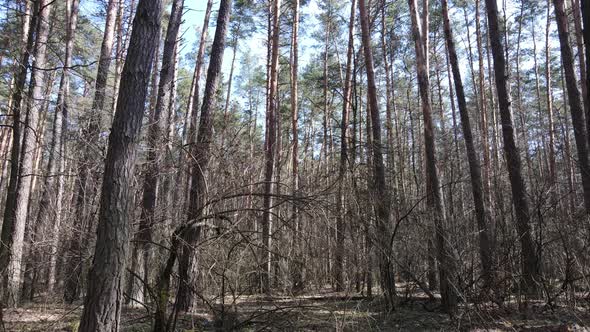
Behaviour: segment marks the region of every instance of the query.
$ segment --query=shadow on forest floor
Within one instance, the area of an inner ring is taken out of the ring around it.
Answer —
[[[233,326],[231,330],[246,331],[458,331],[590,331],[590,304],[580,299],[579,306],[571,307],[558,306],[551,309],[540,303],[530,303],[527,310],[518,311],[516,304],[502,308],[470,305],[462,305],[459,316],[452,320],[438,309],[436,304],[419,295],[404,298],[393,312],[388,313],[378,297],[370,298],[326,291],[311,295],[288,297],[243,296],[226,309],[224,316],[226,327]],[[18,309],[7,309],[4,313],[6,331],[76,331],[81,313],[81,305],[69,305],[34,303]],[[203,307],[195,313],[179,316],[176,326],[176,331],[214,331],[216,318],[211,312]],[[145,309],[126,308],[121,317],[122,331],[151,331],[151,318]]]

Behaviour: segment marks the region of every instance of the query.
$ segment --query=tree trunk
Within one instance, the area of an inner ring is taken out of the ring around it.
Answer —
[[[209,22],[213,1],[214,0],[208,0],[205,13],[203,25],[201,32],[194,73],[191,86],[191,90],[186,111],[183,132],[184,145],[187,145],[187,151],[191,151],[191,146],[195,144],[195,137],[198,126],[200,90],[200,82],[202,67],[203,66]],[[191,183],[190,185],[191,178],[190,171],[186,171],[187,176],[184,183],[185,187],[183,201],[185,205],[188,204],[188,198],[190,191]],[[192,158],[188,152],[186,159],[190,161]]]
[[[586,127],[590,127],[590,101],[588,98],[588,89],[587,82],[584,76],[587,70],[587,64],[585,60],[585,55],[582,25],[581,11],[580,0],[572,0],[572,9],[574,21],[575,34],[575,38],[577,46],[578,54],[577,53],[580,72],[580,82],[584,113],[586,118]],[[589,140],[587,144],[590,144],[590,137]],[[586,136],[590,135],[589,133],[586,133]]]
[[[261,272],[261,290],[263,293],[270,294],[271,288],[270,280],[272,253],[271,255],[271,236],[270,236],[272,224],[271,216],[273,177],[275,156],[276,122],[275,120],[277,111],[276,107],[277,103],[278,88],[279,46],[279,36],[280,0],[275,0],[271,3],[272,7],[272,42],[269,82],[268,86],[269,90],[267,110],[267,125],[265,141],[265,161],[264,184],[263,212],[261,224],[262,225]]]
[[[135,248],[133,252],[134,257],[140,264],[135,272],[141,277],[142,281],[138,281],[131,284],[134,289],[129,293],[138,296],[130,300],[142,303],[146,292],[147,284],[150,280],[149,274],[151,263],[151,254],[152,230],[156,221],[156,209],[158,186],[160,174],[160,161],[163,130],[168,131],[162,118],[162,113],[168,112],[169,105],[171,101],[171,93],[173,84],[175,52],[178,41],[178,35],[185,0],[173,0],[164,45],[160,75],[157,91],[157,100],[154,108],[150,115],[148,133],[148,151],[143,189],[139,230],[135,239]],[[136,279],[132,275],[130,278]]]
[[[58,230],[61,223],[61,201],[63,197],[63,174],[65,167],[65,153],[68,117],[70,76],[69,71],[72,61],[72,55],[74,44],[74,35],[77,24],[79,5],[79,0],[68,0],[66,6],[66,15],[67,25],[65,47],[65,56],[61,75],[56,109],[54,115],[52,129],[52,139],[50,144],[47,168],[48,173],[44,180],[42,192],[33,232],[33,243],[42,236],[41,231],[45,222],[51,220],[55,223],[53,229]],[[29,298],[33,300],[37,281],[40,273],[42,253],[39,249],[32,247],[31,267],[27,269],[32,275],[24,279],[31,282]],[[59,242],[54,240],[50,253],[57,254],[55,248]],[[51,235],[58,240],[61,235],[57,232]],[[49,290],[53,288],[54,281],[49,280]],[[50,270],[54,270],[56,266],[50,266]]]
[[[480,9],[479,0],[475,1],[476,9],[475,7],[476,13],[475,19],[476,25],[476,37],[478,56],[479,73],[478,78],[479,98],[480,108],[479,106],[481,121],[481,125],[483,157],[483,166],[484,170],[483,175],[483,193],[484,201],[491,202],[490,192],[491,176],[490,166],[491,168],[488,134],[487,105],[486,101],[485,84],[484,57],[483,58],[482,34],[480,26]]]
[[[489,30],[488,30],[494,62],[494,68],[504,143],[504,149],[512,193],[512,199],[516,216],[517,231],[521,246],[522,269],[525,292],[536,292],[536,282],[540,280],[540,268],[538,256],[532,237],[529,221],[530,213],[527,197],[526,188],[522,174],[522,170],[520,156],[516,142],[506,72],[506,62],[501,40],[497,4],[496,0],[485,0],[487,13]]]
[[[569,32],[568,21],[565,10],[564,0],[554,0],[554,5],[557,24],[560,43],[563,68],[566,80],[567,91],[574,132],[574,136],[578,153],[578,163],[581,175],[584,198],[584,204],[587,214],[590,214],[590,167],[588,158],[588,154],[584,111],[577,84],[577,81],[575,73],[573,52],[569,40]]]
[[[567,93],[562,93],[563,113],[563,121],[561,122],[562,138],[564,142],[564,147],[562,157],[566,163],[566,173],[568,188],[567,186],[568,208],[570,217],[574,215],[576,203],[576,197],[574,189],[574,169],[572,158],[570,131],[569,122],[567,116],[568,103],[567,98]],[[562,91],[566,92],[566,87],[564,71],[562,64],[560,72],[560,83]]]
[[[485,288],[490,290],[493,286],[493,249],[491,243],[489,217],[485,209],[484,189],[480,165],[475,147],[470,121],[464,89],[461,76],[459,62],[456,51],[449,17],[447,0],[442,0],[442,9],[444,24],[444,30],[454,82],[457,99],[469,165],[472,188],[472,193],[474,204],[479,237],[479,248]],[[480,91],[483,89],[480,81]]]
[[[221,144],[222,150],[225,145],[226,134],[227,128],[229,124],[228,121],[230,103],[231,99],[231,95],[235,64],[239,41],[240,35],[240,27],[239,22],[236,29],[233,33],[234,34],[232,42],[232,58],[231,62],[229,75],[227,83],[227,88],[225,102],[223,110],[223,121],[221,131]]]
[[[78,331],[95,331],[118,332],[122,304],[123,282],[126,265],[130,227],[130,216],[132,200],[131,188],[135,169],[136,149],[145,107],[148,86],[162,13],[162,0],[139,0],[128,51],[122,74],[122,80],[107,151],[99,211],[99,219],[93,264],[89,273],[87,294]]]
[[[26,105],[26,116],[23,127],[22,150],[18,149],[16,155],[14,147],[19,145],[20,132],[13,131],[13,148],[12,161],[18,160],[17,173],[13,174],[11,169],[11,181],[9,185],[1,236],[3,245],[0,250],[0,270],[7,272],[7,281],[4,288],[8,307],[15,307],[18,303],[21,278],[22,260],[25,230],[32,180],[34,158],[36,154],[38,145],[36,131],[39,121],[39,116],[45,100],[44,91],[44,68],[46,64],[46,54],[49,29],[49,18],[52,3],[46,0],[41,0],[38,4],[38,23],[36,27],[36,39],[33,54],[33,66],[31,72],[30,97]],[[13,130],[17,128],[17,123],[15,123]],[[15,179],[14,184],[12,180],[13,175]],[[20,117],[14,117],[20,121]]]
[[[517,18],[518,23],[516,47],[515,72],[516,76],[515,78],[516,98],[516,112],[520,121],[520,132],[522,148],[524,154],[529,181],[532,179],[532,167],[529,149],[529,134],[527,126],[527,121],[526,119],[527,115],[523,109],[522,87],[521,68],[521,59],[522,51],[521,53],[523,22],[524,10],[525,5],[521,1],[520,6],[520,12]]]
[[[538,50],[535,25],[531,30],[533,45],[533,68],[535,80],[535,94],[537,101],[537,121],[539,121],[540,128],[546,128],[545,119],[543,112],[541,88],[541,76],[539,72]],[[545,135],[536,135],[537,144],[540,137],[542,151],[537,155],[538,165],[540,171],[537,175],[541,178],[546,178],[551,175],[548,174],[549,166],[547,155],[547,150],[548,148],[546,142]],[[550,191],[553,191],[554,180],[550,178]],[[550,198],[555,203],[554,197]]]
[[[323,97],[323,111],[322,128],[323,134],[322,141],[321,160],[323,160],[324,166],[327,175],[329,166],[329,143],[328,134],[329,120],[328,83],[328,69],[329,53],[330,24],[329,20],[330,14],[330,9],[328,6],[328,11],[325,13],[327,22],[326,22],[324,38],[323,67],[323,81],[322,85],[323,91],[322,95]]]
[[[556,166],[555,139],[555,130],[553,110],[553,103],[551,69],[551,58],[550,35],[550,27],[551,17],[550,13],[551,5],[551,0],[547,0],[547,17],[545,35],[545,66],[546,94],[546,103],[548,120],[549,148],[549,169],[550,179],[552,187],[556,184],[557,177]]]
[[[346,182],[347,166],[349,162],[348,157],[348,135],[349,117],[351,101],[351,93],[352,73],[354,49],[354,32],[356,12],[356,0],[352,0],[351,7],[351,13],[349,23],[349,29],[346,70],[343,91],[343,105],[341,125],[341,144],[339,174],[339,179],[336,208],[338,209],[336,213],[336,245],[334,269],[334,278],[337,291],[342,291],[344,286],[344,281],[343,274],[344,268],[343,263],[346,223],[345,216],[346,212],[345,197],[343,188]]]
[[[29,60],[33,52],[34,36],[38,19],[39,11],[38,2],[31,8],[32,3],[27,1],[25,12],[27,15],[22,27],[20,65],[15,74],[13,92],[10,97],[9,109],[12,111],[12,141],[10,149],[10,171],[5,204],[4,216],[2,225],[1,240],[3,244],[0,247],[0,262],[1,270],[0,281],[4,281],[7,277],[7,266],[9,262],[11,254],[11,246],[15,221],[16,206],[19,193],[20,169],[21,165],[19,161],[21,153],[22,131],[24,129],[21,123],[22,119],[21,107],[29,65]],[[4,298],[4,289],[0,289],[0,303]]]
[[[176,311],[190,311],[194,304],[194,291],[196,284],[196,274],[197,260],[194,247],[200,238],[201,226],[195,225],[203,215],[207,194],[206,180],[205,178],[210,158],[210,147],[213,140],[213,117],[225,46],[225,42],[231,11],[231,0],[221,0],[215,35],[212,47],[201,111],[197,140],[191,151],[194,159],[191,169],[191,182],[187,216],[187,227],[181,236],[185,242],[182,246],[179,256],[179,274],[180,280],[177,298]]]
[[[585,76],[587,90],[586,91],[586,100],[590,102],[590,4],[585,0],[580,1],[582,14],[583,28],[583,40],[585,48],[585,56],[586,72],[581,74],[581,76]],[[587,122],[590,118],[590,114],[586,113],[587,118]],[[589,106],[586,112],[590,112],[590,104]],[[590,124],[588,124],[587,130],[590,130]],[[588,134],[589,139],[590,141],[590,134]]]
[[[292,171],[291,178],[293,198],[297,197],[299,188],[299,168],[298,164],[299,152],[298,144],[299,139],[298,128],[299,111],[298,100],[298,63],[299,59],[298,54],[299,10],[300,4],[299,0],[294,0],[293,9],[293,25],[291,45],[291,69],[290,73],[291,87],[291,107],[292,153],[291,157]],[[292,287],[295,291],[303,289],[302,271],[303,267],[301,263],[300,236],[301,228],[298,209],[297,207],[298,201],[292,207],[292,221],[294,225],[293,240],[292,239],[294,254],[294,263],[292,267]]]
[[[388,181],[388,187],[391,191],[390,195],[392,203],[397,202],[399,195],[397,194],[398,186],[396,183],[396,179],[394,140],[394,130],[393,117],[396,112],[395,101],[395,95],[393,71],[394,55],[394,47],[386,41],[386,36],[388,32],[387,28],[386,11],[387,8],[385,0],[383,0],[383,6],[381,9],[381,44],[383,56],[382,58],[385,72],[386,94],[386,116],[385,120],[386,134],[386,156],[387,166],[393,174]],[[399,217],[399,207],[395,207],[394,212],[396,219]]]
[[[430,87],[425,59],[424,50],[423,37],[418,24],[418,15],[416,7],[416,0],[409,0],[413,36],[415,44],[417,67],[417,73],[424,120],[424,134],[427,181],[429,185],[427,192],[428,197],[427,201],[431,210],[431,214],[434,219],[435,236],[439,274],[439,281],[443,307],[446,312],[452,315],[456,311],[457,301],[457,295],[453,288],[457,285],[455,259],[454,253],[448,244],[450,240],[447,235],[445,210],[443,200],[436,163],[436,151],[430,101]]]
[[[111,61],[117,10],[116,0],[109,0],[106,8],[107,14],[96,78],[94,97],[88,121],[82,131],[83,140],[86,144],[82,153],[82,157],[79,161],[79,179],[74,190],[76,194],[74,215],[78,216],[77,229],[68,241],[69,254],[66,263],[66,276],[64,292],[64,299],[70,303],[77,299],[79,295],[82,270],[85,266],[84,261],[86,248],[84,248],[88,238],[87,230],[91,229],[92,217],[87,209],[88,196],[92,196],[96,189],[91,180],[97,177],[93,170],[97,157],[97,150],[102,151],[99,138],[101,118],[104,110],[108,74]]]
[[[362,47],[363,45],[368,88],[368,106],[370,109],[370,118],[372,133],[372,141],[373,191],[378,236],[379,252],[379,263],[381,284],[388,307],[393,310],[395,298],[395,282],[392,259],[392,231],[390,227],[390,209],[391,199],[386,185],[381,134],[381,122],[379,114],[378,102],[375,78],[373,57],[370,40],[369,20],[365,0],[359,0],[359,12],[361,24]]]
[[[115,48],[115,72],[114,85],[112,97],[111,108],[114,116],[117,101],[119,88],[120,84],[121,74],[124,62],[124,57],[127,47],[128,35],[129,33],[133,15],[133,10],[135,6],[135,0],[131,0],[128,27],[126,32],[124,35],[124,14],[126,5],[125,0],[119,0],[118,7],[118,11],[115,26],[116,26],[117,34]]]

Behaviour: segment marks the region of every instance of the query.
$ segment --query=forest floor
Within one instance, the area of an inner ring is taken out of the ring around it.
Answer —
[[[405,297],[393,312],[386,312],[379,298],[369,298],[325,291],[312,295],[293,297],[280,297],[242,296],[227,310],[231,314],[225,314],[225,330],[250,331],[431,331],[590,331],[590,302],[581,299],[576,306],[555,306],[551,308],[542,303],[529,303],[526,310],[518,310],[518,305],[506,305],[502,308],[470,305],[462,305],[460,312],[455,319],[451,319],[422,294],[413,294]],[[4,326],[6,331],[76,331],[81,313],[81,305],[65,305],[33,303],[18,309],[9,309],[4,311]],[[204,305],[202,310],[178,317],[176,331],[215,331],[218,319]],[[121,317],[122,331],[128,332],[151,331],[151,320],[144,308],[126,308]]]

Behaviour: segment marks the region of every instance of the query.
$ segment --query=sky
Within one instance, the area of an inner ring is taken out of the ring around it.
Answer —
[[[314,47],[318,42],[311,37],[311,33],[318,30],[319,24],[316,16],[320,11],[318,5],[321,0],[311,0],[307,5],[300,8],[302,16],[307,17],[301,22],[299,40],[299,56],[300,68],[304,68],[310,60],[312,55],[318,52]],[[194,50],[203,22],[207,0],[186,0],[182,29],[183,44],[181,51],[183,56]],[[265,65],[266,53],[266,31],[259,31],[247,39],[240,41],[236,63],[235,78],[240,74],[240,57],[243,51],[249,50],[251,54],[258,58],[258,64]],[[96,29],[102,31],[104,27],[104,18],[100,21],[97,14],[100,9],[97,0],[81,0],[80,14],[93,17]],[[227,48],[224,53],[222,72],[226,74],[229,73],[233,54],[231,48]],[[213,11],[209,26],[209,39],[214,35],[216,14],[219,4],[219,0],[213,0]],[[451,15],[458,25],[464,23],[462,12],[451,8]],[[518,8],[511,4],[515,0],[506,0],[508,4],[508,14],[513,20]],[[467,45],[463,35],[454,35],[458,48],[465,49]],[[538,33],[538,45],[544,45],[543,33]],[[348,18],[348,6],[344,6],[345,12],[341,14]],[[503,0],[498,0],[499,8],[502,12]],[[461,61],[468,61],[465,57]],[[466,70],[467,66],[461,66]],[[465,71],[464,75],[469,74]]]
[[[207,2],[206,0],[185,0],[184,8],[183,23],[181,27],[181,33],[183,40],[181,51],[183,57],[196,48],[201,31],[205,13]],[[301,68],[306,65],[314,51],[313,47],[316,42],[310,38],[308,36],[317,24],[317,20],[315,16],[319,12],[317,0],[311,0],[309,4],[300,8],[300,16],[307,16],[306,20],[302,25],[300,29],[299,46],[299,61]],[[265,31],[258,31],[255,34],[238,44],[238,53],[235,64],[235,77],[240,74],[240,56],[244,50],[249,50],[251,54],[257,58],[259,65],[264,65],[266,57],[266,35]],[[104,31],[104,18],[99,18],[100,4],[97,0],[86,0],[81,2],[80,10],[81,15],[92,17],[96,29],[100,31]],[[214,0],[212,8],[212,13],[209,25],[208,37],[210,41],[214,35],[216,22],[215,23],[216,15],[219,5],[219,0]],[[229,73],[233,54],[231,48],[226,48],[223,61],[222,73]]]
[[[203,22],[207,1],[205,0],[185,0],[185,6],[184,23],[182,27],[184,42],[183,55],[192,51],[193,47],[197,42],[197,38],[200,33]],[[302,67],[309,62],[310,56],[314,51],[313,48],[315,41],[309,37],[311,30],[315,30],[318,22],[316,15],[319,14],[318,2],[323,0],[311,0],[307,5],[300,8],[302,16],[307,16],[305,21],[300,29],[299,45],[300,49],[300,66]],[[265,40],[266,38],[264,31],[260,31],[240,44],[238,52],[246,48],[263,61],[266,56]],[[97,0],[81,1],[80,10],[81,14],[95,16],[99,9]],[[214,0],[213,5],[213,14],[209,23],[209,37],[212,37],[215,27],[215,14],[219,5],[219,0]],[[231,63],[232,53],[231,49],[227,49],[224,55],[223,68],[223,72],[228,72]],[[97,22],[97,29],[103,30],[103,22]],[[498,0],[499,10],[501,11],[503,7],[503,0]],[[514,7],[510,5],[511,0],[508,0],[508,7]],[[239,66],[239,60],[235,63]],[[342,15],[349,15],[346,12]]]
[[[207,0],[198,0],[196,1],[185,1],[185,9],[183,31],[186,31],[184,35],[185,41],[189,47],[185,47],[185,51],[190,51],[192,45],[195,43],[203,23]],[[245,41],[240,44],[238,52],[245,49],[249,49],[253,55],[258,56],[261,65],[266,59],[266,33],[263,31],[259,31]],[[300,61],[300,66],[304,66],[309,62],[314,41],[306,37],[305,29],[300,29],[300,39],[299,43]],[[304,25],[312,27],[318,23],[315,14],[319,13],[317,0],[311,0],[308,5],[301,7],[301,15],[308,15],[308,20]],[[223,68],[223,72],[227,73],[231,64],[232,53],[231,49],[226,49],[224,55]],[[214,17],[216,11],[219,5],[219,1],[213,1],[213,14],[209,26],[209,37],[213,35],[215,26]],[[238,60],[235,65],[239,66]],[[199,32],[196,34],[197,28]]]

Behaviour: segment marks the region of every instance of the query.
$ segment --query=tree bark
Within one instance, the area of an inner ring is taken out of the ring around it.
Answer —
[[[275,0],[271,2],[272,10],[272,42],[270,58],[270,70],[268,87],[269,91],[267,109],[267,125],[265,141],[265,160],[264,183],[263,213],[261,223],[262,228],[261,267],[261,290],[263,293],[270,294],[271,290],[270,276],[272,267],[271,264],[272,259],[271,248],[271,234],[272,220],[271,215],[273,178],[275,155],[276,127],[277,100],[278,90],[279,44],[279,37],[280,31],[279,27],[280,9],[280,0]]]
[[[21,112],[23,95],[25,91],[26,80],[29,67],[29,60],[33,52],[34,38],[39,12],[39,1],[33,7],[31,2],[27,1],[25,12],[27,15],[23,23],[21,42],[20,66],[16,70],[13,88],[13,92],[10,97],[9,109],[12,111],[12,141],[10,149],[10,171],[6,197],[4,215],[2,226],[0,252],[0,264],[1,268],[0,283],[2,286],[7,277],[7,266],[9,262],[11,253],[11,247],[14,227],[16,208],[19,193],[20,167],[21,144],[23,135],[22,116]],[[4,289],[0,289],[0,299],[4,299]]]
[[[137,143],[143,117],[153,58],[157,44],[157,35],[160,28],[162,12],[162,0],[139,0],[128,51],[122,74],[122,80],[107,151],[100,204],[96,246],[93,263],[89,274],[87,291],[79,331],[95,331],[118,332],[122,304],[123,278],[125,271],[129,242],[131,205],[133,201],[131,189],[135,167]]]
[[[483,166],[484,170],[483,175],[483,193],[484,201],[491,202],[490,192],[491,176],[490,166],[491,167],[488,134],[487,106],[485,88],[485,79],[484,62],[482,40],[481,36],[482,34],[480,24],[480,9],[479,0],[475,1],[476,9],[475,7],[476,13],[475,19],[476,25],[476,38],[478,54],[478,59],[479,71],[478,80],[480,111],[482,140],[483,158]]]
[[[416,5],[416,0],[409,0],[410,12],[412,23],[413,36],[415,43],[418,82],[419,86],[424,122],[424,135],[427,181],[429,185],[427,189],[427,201],[434,221],[436,246],[439,274],[439,281],[443,307],[446,312],[452,315],[456,311],[457,301],[457,295],[454,290],[457,284],[455,256],[448,244],[450,240],[447,234],[446,215],[436,162],[436,151],[430,101],[430,87],[424,51],[423,37],[418,24],[418,15]]]
[[[379,262],[381,285],[389,309],[393,309],[396,295],[395,292],[395,282],[392,259],[393,251],[391,240],[392,232],[390,225],[390,206],[391,202],[390,195],[386,185],[382,143],[381,136],[381,122],[379,113],[378,102],[375,78],[373,57],[370,40],[369,20],[365,0],[359,0],[359,11],[361,26],[362,45],[364,53],[368,90],[368,106],[370,109],[370,118],[372,138],[372,153],[374,204],[376,218],[378,237]]]
[[[547,15],[545,35],[545,69],[546,91],[546,103],[548,120],[549,148],[549,171],[551,184],[553,187],[556,183],[557,176],[556,165],[555,140],[555,130],[553,108],[552,82],[551,71],[551,57],[550,34],[550,25],[551,20],[550,18],[551,0],[547,0]]]
[[[504,149],[511,187],[518,236],[520,240],[523,278],[525,292],[536,293],[536,282],[540,281],[540,268],[538,256],[532,237],[529,221],[530,214],[525,183],[522,174],[521,162],[515,136],[506,71],[506,61],[502,46],[497,4],[496,0],[485,0],[489,27],[488,31],[494,62],[494,69],[504,143]]]
[[[297,197],[299,188],[299,164],[298,160],[299,156],[299,134],[298,130],[299,110],[298,100],[299,96],[298,87],[298,64],[299,58],[298,54],[299,14],[299,10],[300,4],[299,0],[294,0],[293,9],[293,22],[291,46],[291,69],[290,73],[291,87],[291,119],[292,141],[292,149],[291,162],[292,168],[291,172],[292,193],[293,197]],[[301,228],[297,203],[292,205],[292,221],[295,226],[292,240],[295,260],[292,269],[292,287],[295,291],[303,289],[302,270],[304,265],[301,262],[300,248],[299,248]]]
[[[117,101],[119,88],[120,84],[121,74],[124,62],[124,56],[127,48],[127,44],[133,15],[133,11],[135,7],[135,0],[132,0],[130,6],[130,11],[128,19],[128,25],[126,34],[124,30],[124,15],[126,4],[125,0],[118,0],[118,11],[115,24],[117,33],[115,48],[115,53],[116,57],[115,64],[115,72],[114,85],[112,97],[111,108],[114,116]]]
[[[485,289],[490,289],[493,285],[493,249],[491,243],[490,227],[489,217],[485,210],[483,182],[480,165],[475,147],[463,84],[462,81],[459,62],[456,51],[449,17],[447,0],[442,0],[442,9],[444,25],[444,29],[455,88],[467,154],[470,172],[470,176],[472,185],[472,191],[479,237],[479,249]],[[480,81],[480,90],[483,89]]]
[[[213,139],[213,117],[218,87],[221,74],[221,69],[231,11],[231,0],[221,0],[215,33],[211,53],[200,116],[199,128],[196,143],[192,148],[193,163],[191,169],[191,182],[187,216],[188,227],[181,235],[184,241],[179,256],[179,273],[180,279],[176,309],[180,311],[190,311],[194,304],[194,291],[196,283],[196,274],[197,260],[194,246],[200,238],[201,226],[193,225],[202,217],[207,197],[206,174],[211,154],[210,150]]]
[[[572,9],[574,21],[575,37],[578,54],[577,53],[580,72],[580,82],[584,114],[586,118],[586,127],[590,127],[590,101],[588,98],[588,89],[587,82],[584,76],[587,70],[587,64],[585,60],[585,55],[582,24],[580,0],[572,0]],[[590,138],[588,138],[588,144],[590,144]],[[590,135],[587,131],[586,136]]]
[[[585,0],[580,1],[582,14],[583,28],[583,39],[585,50],[585,56],[586,72],[581,74],[582,76],[585,75],[586,85],[586,100],[590,101],[590,4]],[[587,122],[590,118],[590,114],[586,113],[587,118]],[[590,107],[589,105],[586,112],[590,112]],[[590,124],[588,124],[587,130],[590,130]],[[588,134],[589,140],[590,145],[590,134]]]
[[[221,147],[224,148],[225,144],[226,135],[226,131],[229,124],[228,122],[229,110],[231,99],[231,95],[233,79],[235,66],[235,62],[237,53],[240,35],[240,26],[238,22],[236,29],[233,33],[234,34],[232,42],[232,58],[231,62],[229,75],[227,83],[227,88],[225,102],[223,110],[223,122],[221,130]]]
[[[563,68],[566,80],[567,91],[574,132],[574,136],[577,148],[578,156],[578,163],[580,170],[582,181],[584,204],[587,214],[590,214],[590,167],[589,163],[584,111],[577,83],[574,66],[574,60],[573,51],[569,39],[569,32],[568,21],[565,10],[564,0],[554,0],[554,6],[559,36]]]
[[[95,191],[95,185],[90,180],[97,177],[93,169],[96,162],[98,151],[102,151],[99,135],[101,119],[104,108],[108,75],[111,62],[111,55],[113,46],[117,12],[117,0],[109,0],[106,9],[107,15],[96,77],[94,97],[88,121],[82,131],[83,140],[86,144],[82,153],[83,158],[79,160],[79,178],[76,182],[75,193],[75,208],[74,215],[78,216],[77,230],[68,241],[69,254],[66,263],[66,276],[64,291],[64,299],[70,303],[77,299],[79,295],[82,271],[84,266],[85,244],[89,235],[87,231],[91,229],[92,217],[87,209],[88,199]]]
[[[42,236],[41,232],[43,224],[52,219],[54,223],[53,229],[57,231],[61,222],[61,201],[63,197],[63,173],[65,169],[65,159],[68,116],[70,75],[69,71],[72,61],[72,55],[74,44],[74,36],[77,24],[79,5],[79,0],[68,0],[66,4],[66,15],[67,25],[65,47],[65,56],[61,75],[57,100],[57,105],[54,115],[52,127],[52,139],[50,143],[47,168],[48,173],[44,180],[42,192],[33,232],[33,242]],[[26,270],[33,274],[24,280],[30,280],[31,284],[29,299],[33,300],[37,281],[40,273],[42,253],[38,249],[33,247],[32,252],[31,267]],[[49,258],[58,253],[55,249],[59,242],[54,240]],[[53,287],[55,280],[51,277],[48,284],[50,291]],[[55,274],[55,267],[52,263],[49,268],[51,276]],[[59,231],[52,234],[55,240],[60,238]]]
[[[33,64],[31,72],[30,97],[26,105],[26,115],[23,127],[24,131],[22,141],[22,146],[15,151],[14,147],[19,145],[20,133],[13,131],[13,146],[12,158],[13,162],[18,160],[17,172],[13,174],[12,169],[5,210],[1,237],[3,245],[0,250],[0,270],[5,271],[7,277],[4,289],[7,307],[15,307],[18,303],[21,278],[22,260],[25,230],[31,191],[31,184],[33,177],[34,158],[37,152],[38,142],[36,130],[39,123],[39,118],[45,100],[44,91],[44,68],[46,64],[46,54],[49,29],[49,18],[52,3],[47,0],[40,0],[37,6],[38,15],[35,44],[33,52]],[[13,130],[20,126],[20,116],[15,117],[19,122],[14,124]],[[15,181],[11,180],[15,176]]]
[[[345,197],[343,188],[346,182],[347,166],[349,162],[348,158],[348,131],[351,100],[353,56],[354,56],[354,32],[356,12],[356,0],[352,0],[350,17],[348,31],[349,29],[348,42],[346,70],[343,89],[343,104],[341,126],[341,145],[339,171],[339,177],[338,192],[336,197],[337,201],[336,224],[336,245],[334,269],[334,278],[337,291],[342,291],[344,286],[343,270],[344,242],[345,237],[346,223],[345,217],[346,211]]]
[[[163,130],[168,131],[162,118],[162,114],[168,111],[171,100],[171,93],[173,84],[175,53],[178,41],[178,37],[184,4],[184,0],[173,0],[164,45],[160,75],[157,91],[157,100],[154,108],[150,115],[148,133],[148,153],[146,161],[146,167],[144,178],[139,229],[135,239],[134,258],[141,266],[135,271],[143,280],[131,284],[134,289],[130,293],[139,297],[130,300],[142,303],[146,292],[146,283],[150,282],[149,274],[151,263],[151,254],[152,230],[156,221],[157,194],[160,174],[160,160]],[[130,278],[136,279],[132,275]]]
[[[187,146],[187,150],[191,152],[191,146],[195,144],[195,137],[198,126],[200,93],[200,81],[205,52],[208,29],[213,0],[208,0],[205,12],[203,26],[201,32],[195,67],[191,87],[184,123],[183,132],[184,145]],[[187,176],[184,184],[185,186],[185,196],[183,200],[188,205],[188,198],[190,191],[190,185],[191,178],[190,171],[186,171]],[[189,152],[186,159],[190,161],[192,157],[191,157]]]

